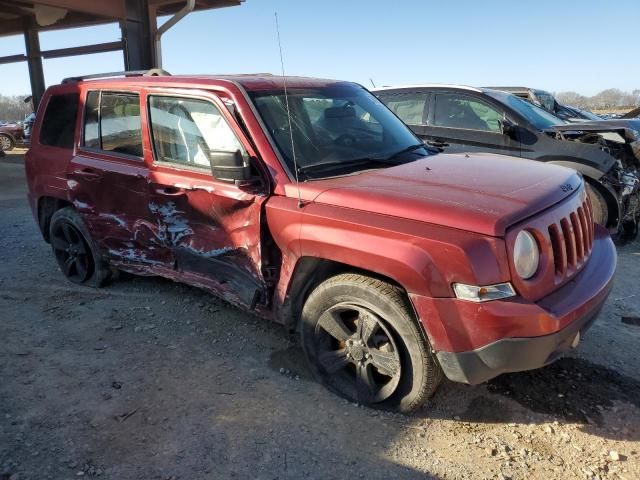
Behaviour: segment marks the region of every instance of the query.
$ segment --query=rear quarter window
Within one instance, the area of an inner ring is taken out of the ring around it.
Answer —
[[[74,142],[74,136],[79,100],[79,93],[56,95],[51,96],[47,105],[40,132],[39,143],[42,145],[52,146],[61,148],[72,149]]]

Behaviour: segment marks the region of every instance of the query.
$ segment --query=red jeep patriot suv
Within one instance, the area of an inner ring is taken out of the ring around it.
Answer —
[[[66,278],[77,283],[99,287],[115,269],[146,275],[158,275],[203,288],[244,309],[298,331],[313,374],[333,391],[360,403],[407,411],[419,407],[436,389],[443,375],[456,382],[480,383],[502,373],[543,367],[573,346],[596,317],[611,288],[617,253],[607,233],[592,221],[592,210],[581,178],[574,170],[491,154],[438,154],[425,145],[389,110],[362,86],[348,82],[264,75],[208,76],[128,75],[121,78],[69,79],[47,90],[37,115],[26,165],[32,211]]]

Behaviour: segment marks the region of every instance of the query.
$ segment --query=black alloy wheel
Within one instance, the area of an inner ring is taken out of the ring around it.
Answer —
[[[93,260],[89,247],[81,232],[70,222],[62,220],[54,224],[51,232],[51,241],[55,256],[62,271],[69,280],[75,283],[83,283],[92,276],[94,267]]]
[[[333,388],[362,404],[378,403],[388,399],[396,390],[401,378],[402,370],[400,355],[391,328],[383,319],[367,308],[351,303],[342,303],[336,305],[322,314],[316,326],[314,340],[318,362],[327,375],[326,382]]]
[[[416,318],[409,298],[402,288],[379,279],[357,273],[346,272],[330,277],[315,286],[306,299],[301,311],[299,328],[301,343],[311,371],[316,379],[337,394],[351,401],[377,408],[408,412],[418,409],[434,394],[443,377],[443,373],[420,321]]]

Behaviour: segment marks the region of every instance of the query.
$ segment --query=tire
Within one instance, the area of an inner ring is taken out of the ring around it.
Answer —
[[[5,151],[5,152],[13,150],[15,147],[15,141],[9,136],[4,134],[0,134],[0,151]]]
[[[593,218],[594,222],[603,226],[603,227],[607,227],[608,219],[608,206],[606,200],[600,191],[595,187],[587,183],[586,188],[587,194],[591,202],[593,214]]]
[[[68,280],[74,283],[81,284],[98,288],[110,277],[110,270],[107,263],[103,259],[91,238],[79,214],[72,207],[65,207],[55,212],[52,217],[50,223],[49,237],[53,252],[62,272]]]
[[[434,355],[424,332],[416,320],[411,307],[400,289],[380,280],[356,274],[340,274],[325,281],[315,288],[302,309],[300,332],[302,345],[311,370],[316,379],[339,395],[352,401],[378,408],[409,412],[419,408],[436,390],[443,377],[442,371]]]

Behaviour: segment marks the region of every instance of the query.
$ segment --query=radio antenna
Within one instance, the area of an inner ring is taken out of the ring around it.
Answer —
[[[293,161],[296,186],[298,195],[298,209],[303,207],[299,185],[299,175],[292,128],[292,123],[288,99],[288,95],[285,71],[281,42],[279,27],[278,16],[277,12],[274,11],[276,27],[282,75],[284,90],[285,103],[288,122]]]

